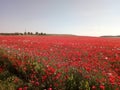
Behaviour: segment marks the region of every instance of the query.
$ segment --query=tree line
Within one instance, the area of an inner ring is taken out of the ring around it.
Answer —
[[[34,32],[26,32],[22,33],[17,32],[13,33],[0,33],[0,35],[46,35],[46,33],[40,32],[42,33],[37,32],[33,33]]]

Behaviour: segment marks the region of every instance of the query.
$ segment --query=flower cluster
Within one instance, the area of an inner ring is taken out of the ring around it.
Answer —
[[[87,90],[115,90],[120,89],[120,39],[118,38],[108,38],[88,37],[68,36],[0,36],[0,58],[2,63],[0,66],[0,74],[6,70],[13,74],[21,80],[24,81],[17,88],[20,90],[34,89],[38,90],[82,90],[80,89]]]

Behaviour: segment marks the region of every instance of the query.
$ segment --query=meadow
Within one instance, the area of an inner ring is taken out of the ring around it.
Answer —
[[[0,90],[120,90],[120,38],[115,38],[95,37],[73,36],[0,36]]]

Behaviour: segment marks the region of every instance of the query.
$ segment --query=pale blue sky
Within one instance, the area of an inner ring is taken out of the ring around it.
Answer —
[[[84,35],[91,36],[110,35],[120,35],[120,0],[0,0],[0,32],[24,32],[26,27],[26,31],[33,32],[39,32],[52,33],[65,34],[69,34]]]

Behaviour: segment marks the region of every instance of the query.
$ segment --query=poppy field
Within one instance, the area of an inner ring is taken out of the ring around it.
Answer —
[[[0,90],[120,90],[120,38],[116,38],[94,37],[72,36],[0,36]]]

